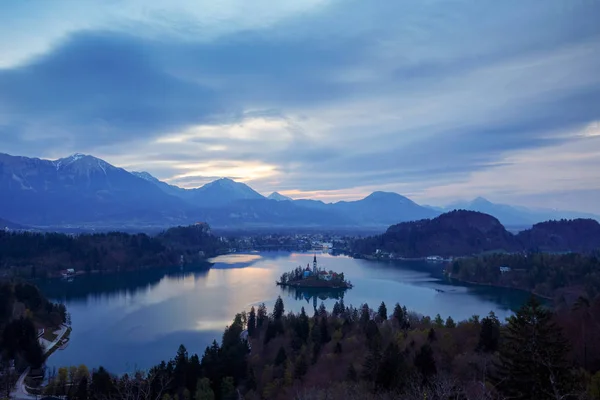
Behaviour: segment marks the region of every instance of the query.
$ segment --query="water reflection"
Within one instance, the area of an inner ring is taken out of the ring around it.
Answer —
[[[319,265],[343,273],[355,286],[350,290],[323,288],[282,288],[275,285],[275,281],[282,273],[312,262],[315,253],[262,252],[256,253],[227,255],[210,260],[215,264],[207,271],[208,264],[193,267],[169,268],[112,275],[97,275],[76,277],[71,283],[60,280],[40,282],[40,286],[49,298],[64,302],[72,316],[73,330],[69,346],[63,351],[56,352],[48,361],[51,367],[85,364],[92,368],[102,365],[115,373],[131,372],[130,367],[148,368],[162,360],[172,358],[180,344],[184,344],[190,353],[200,353],[215,339],[219,340],[226,325],[230,324],[235,314],[264,302],[270,312],[278,296],[283,296],[286,311],[299,312],[302,307],[309,311],[324,302],[328,310],[332,310],[333,304],[343,298],[346,305],[360,306],[365,303],[376,309],[383,300],[391,308],[397,302],[416,312],[426,315],[452,316],[457,322],[474,314],[484,315],[493,309],[501,319],[511,314],[527,298],[526,294],[504,289],[474,286],[448,281],[441,273],[441,267],[424,263],[391,262],[387,263],[356,259],[328,254],[317,254]]]
[[[316,310],[321,301],[333,300],[337,301],[342,300],[347,289],[312,288],[301,288],[291,287],[280,287],[284,295],[297,301],[306,301],[307,305],[312,303],[314,310]]]
[[[248,266],[262,258],[260,254],[228,254],[213,258],[208,261],[212,263],[217,263],[227,265],[235,265]]]
[[[136,271],[113,274],[99,274],[78,276],[70,280],[58,279],[41,280],[36,283],[47,297],[66,303],[73,301],[90,299],[99,299],[115,295],[129,297],[134,297],[142,293],[151,291],[159,284],[162,279],[167,278],[185,281],[191,277],[200,277],[208,275],[212,263],[202,263],[182,267],[162,268],[140,271]]]

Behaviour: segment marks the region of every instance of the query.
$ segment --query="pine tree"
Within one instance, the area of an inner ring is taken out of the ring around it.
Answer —
[[[299,338],[305,343],[307,342],[310,332],[310,328],[309,319],[305,311],[304,307],[302,307],[300,315],[297,320],[297,324],[296,333]]]
[[[245,385],[247,390],[256,390],[257,386],[256,378],[255,376],[254,369],[250,368],[247,379]]]
[[[497,373],[497,386],[502,394],[513,399],[533,399],[540,400],[566,398],[573,388],[573,383],[568,364],[568,345],[561,332],[552,319],[552,313],[543,307],[533,295],[528,302],[514,315],[509,318],[506,331],[500,351],[500,362]]]
[[[254,337],[255,332],[256,328],[256,315],[255,308],[253,307],[252,306],[250,312],[248,316],[247,327],[249,337]]]
[[[383,300],[379,307],[378,312],[379,317],[383,320],[387,320],[388,316],[387,313],[387,308]]]
[[[76,395],[77,399],[84,400],[88,399],[88,378],[87,376],[83,376],[80,380],[77,386],[77,391]]]
[[[450,315],[445,322],[445,327],[448,328],[455,328],[456,326],[456,324]]]
[[[336,344],[334,350],[334,354],[341,354],[342,352],[342,346],[340,342],[336,342]]]
[[[317,319],[315,319],[315,322],[311,330],[312,353],[312,361],[311,359],[312,364],[315,364],[318,358],[321,348],[321,334],[320,325]]]
[[[277,329],[276,322],[274,321],[268,321],[267,324],[267,328],[264,336],[263,343],[265,344],[269,343],[269,341],[277,336]]]
[[[400,325],[401,327],[403,320],[404,322],[404,313],[402,308],[399,303],[396,303],[394,307],[393,313],[393,317]]]
[[[478,349],[479,351],[488,352],[492,353],[497,351],[499,347],[500,335],[500,322],[492,310],[489,315],[481,320],[480,324],[481,328],[479,338]]]
[[[325,344],[331,341],[331,337],[329,333],[328,327],[327,320],[324,316],[320,321],[319,327],[320,335],[320,342],[321,344]]]
[[[185,385],[186,381],[186,371],[189,359],[187,350],[183,344],[180,345],[175,358],[174,381],[177,388],[181,388]]]
[[[400,380],[405,364],[404,357],[396,343],[390,343],[383,354],[376,378],[376,386],[388,390],[392,389],[395,387],[400,386]]]
[[[194,400],[215,400],[215,394],[210,386],[210,382],[207,378],[203,378],[198,380],[198,384],[196,386],[196,393],[194,396]]]
[[[368,304],[364,304],[361,308],[360,319],[360,324],[363,329],[366,328],[368,323],[371,319],[370,310]]]
[[[275,361],[275,366],[279,366],[283,364],[287,359],[287,355],[282,345],[279,350],[276,356]]]
[[[374,320],[370,320],[367,325],[365,332],[368,347],[372,350],[379,349],[381,345],[382,338],[377,325]]]
[[[337,317],[341,314],[339,302],[338,304],[337,300],[334,304],[332,311],[332,315],[335,317]]]
[[[345,315],[346,311],[346,306],[345,306],[343,298],[341,298],[339,303],[340,309],[340,315]]]
[[[355,382],[358,381],[358,374],[353,364],[350,364],[347,371],[346,378],[347,380],[351,382]]]
[[[237,399],[237,396],[233,378],[231,377],[224,377],[221,382],[221,399],[224,400],[233,400]]]
[[[273,311],[273,319],[277,321],[279,321],[283,316],[285,311],[284,306],[283,300],[281,298],[279,295],[275,303]]]
[[[257,328],[261,328],[265,323],[267,319],[267,311],[266,307],[264,303],[263,303],[259,305],[257,312]]]
[[[410,328],[410,322],[408,312],[406,306],[404,306],[402,307],[404,318],[404,319],[403,323],[401,327],[402,329],[406,330]]]
[[[292,385],[293,381],[293,378],[294,366],[291,361],[291,360],[288,359],[285,366],[284,373],[284,383],[287,387],[288,386]]]
[[[368,355],[363,363],[361,374],[362,379],[375,384],[375,380],[379,373],[379,369],[381,358],[382,357],[379,349],[373,349]]]
[[[433,351],[430,345],[427,343],[421,347],[419,351],[416,355],[414,360],[414,364],[423,377],[424,382],[428,382],[432,376],[437,373],[437,369],[435,361],[433,357]]]
[[[441,328],[444,327],[444,322],[442,318],[439,313],[435,316],[434,323],[437,328]]]
[[[325,317],[327,316],[327,312],[326,307],[324,303],[325,302],[321,302],[320,307],[319,305],[318,313],[320,317]]]
[[[301,379],[306,373],[308,369],[308,365],[305,357],[302,353],[297,359],[295,364],[294,371],[294,376],[295,376]]]
[[[428,335],[428,341],[431,342],[435,341],[437,340],[437,336],[435,331],[433,327],[431,328],[430,329]]]
[[[203,378],[198,381],[197,386],[196,392],[194,398],[196,400],[214,400],[215,396],[213,391],[211,387],[209,379]]]

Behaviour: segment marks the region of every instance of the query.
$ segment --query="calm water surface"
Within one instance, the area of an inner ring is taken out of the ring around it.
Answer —
[[[298,311],[304,306],[312,315],[313,305],[324,302],[330,311],[338,294],[325,292],[309,293],[281,288],[274,284],[280,275],[300,265],[312,264],[313,253],[270,252],[266,253],[236,254],[218,257],[210,270],[188,267],[113,275],[76,277],[72,283],[59,280],[48,281],[40,285],[45,294],[54,300],[65,303],[72,317],[73,331],[67,349],[54,353],[47,363],[51,367],[85,364],[91,368],[102,366],[115,373],[129,372],[138,368],[145,369],[174,356],[180,344],[184,344],[190,353],[201,353],[215,339],[220,340],[223,330],[236,313],[264,302],[270,310],[279,294],[284,299],[286,310]],[[354,288],[344,293],[345,304],[357,306],[365,302],[375,309],[384,300],[390,313],[396,301],[421,314],[435,316],[438,312],[444,318],[451,316],[456,320],[466,319],[474,314],[485,315],[492,309],[501,319],[508,316],[526,300],[526,293],[504,289],[453,284],[446,281],[441,273],[442,265],[419,262],[381,262],[353,259],[348,257],[319,254],[318,259],[321,267],[345,273],[346,278],[354,284]]]

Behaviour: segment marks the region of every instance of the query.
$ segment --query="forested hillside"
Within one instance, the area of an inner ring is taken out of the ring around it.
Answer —
[[[12,363],[17,371],[21,371],[27,367],[34,369],[40,368],[44,360],[43,350],[38,342],[38,329],[47,329],[51,331],[67,320],[67,313],[64,305],[51,303],[43,296],[35,286],[25,283],[0,282],[0,358],[1,362],[0,381],[0,387],[3,393],[9,392],[16,377],[12,372],[11,365]]]
[[[204,227],[193,226],[173,228],[154,237],[143,234],[129,234],[116,232],[97,234],[85,234],[74,236],[56,233],[0,232],[0,268],[5,269],[9,268],[26,269],[31,277],[42,276],[62,269],[71,268],[84,271],[101,271],[126,270],[171,265],[181,262],[181,256],[184,255],[184,262],[193,262],[210,255],[214,255],[223,249],[223,244]]]
[[[408,311],[398,304],[389,309],[383,302],[375,312],[365,304],[357,309],[339,302],[329,311],[322,305],[311,318],[304,310],[299,314],[286,314],[283,301],[278,299],[270,315],[264,306],[239,314],[225,331],[220,344],[215,341],[201,356],[189,355],[184,346],[180,347],[174,359],[161,363],[146,373],[117,377],[102,368],[84,377],[69,378],[65,370],[52,380],[47,389],[48,394],[75,396],[79,399],[104,398],[126,399],[136,392],[139,399],[293,399],[303,400],[324,399],[336,400],[357,399],[478,399],[600,399],[600,344],[596,339],[600,333],[600,297],[592,302],[582,297],[573,308],[551,312],[533,298],[505,323],[491,313],[484,317],[474,316],[467,321],[424,317]]]
[[[516,236],[524,249],[532,251],[549,252],[580,252],[584,253],[596,250],[600,250],[600,222],[590,219],[576,219],[574,220],[569,220],[549,221],[536,224],[531,228],[521,232]]]
[[[485,251],[514,251],[521,248],[514,236],[507,231],[496,218],[479,212],[459,210],[443,214],[436,218],[402,223],[389,227],[384,234],[355,241],[352,247],[352,252],[366,255],[373,254],[378,250],[396,254],[403,257],[422,257],[432,255],[447,256],[468,255]]]
[[[356,240],[351,245],[351,252],[361,255],[375,255],[377,250],[400,257],[415,258],[435,255],[442,256],[467,256],[490,252],[522,252],[529,251],[590,253],[600,249],[600,225],[597,221],[581,219],[572,220],[550,221],[538,224],[515,235],[509,233],[496,218],[480,212],[456,210],[432,219],[401,223],[392,226],[383,234]]]
[[[485,256],[459,259],[450,264],[447,269],[451,276],[464,281],[517,288],[531,291],[540,295],[553,298],[566,296],[565,302],[582,294],[590,298],[594,298],[600,294],[600,260],[595,256],[580,255],[576,253],[562,254],[528,253],[530,254],[493,254]]]

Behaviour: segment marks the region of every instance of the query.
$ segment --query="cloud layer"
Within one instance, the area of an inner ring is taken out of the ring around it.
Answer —
[[[183,2],[175,8],[162,1],[132,1],[126,6],[110,1],[95,6],[80,4],[61,17],[72,2],[55,1],[33,9],[21,2],[0,19],[2,39],[0,50],[0,152],[54,158],[76,151],[91,153],[126,168],[147,170],[160,178],[188,187],[198,186],[215,177],[228,176],[248,182],[259,191],[334,199],[358,198],[375,189],[394,190],[425,202],[443,202],[482,195],[496,201],[555,206],[600,212],[592,193],[600,193],[600,135],[596,133],[600,115],[600,29],[595,16],[600,14],[599,2],[527,1],[484,2],[462,1],[304,1],[274,6],[265,1]]]

